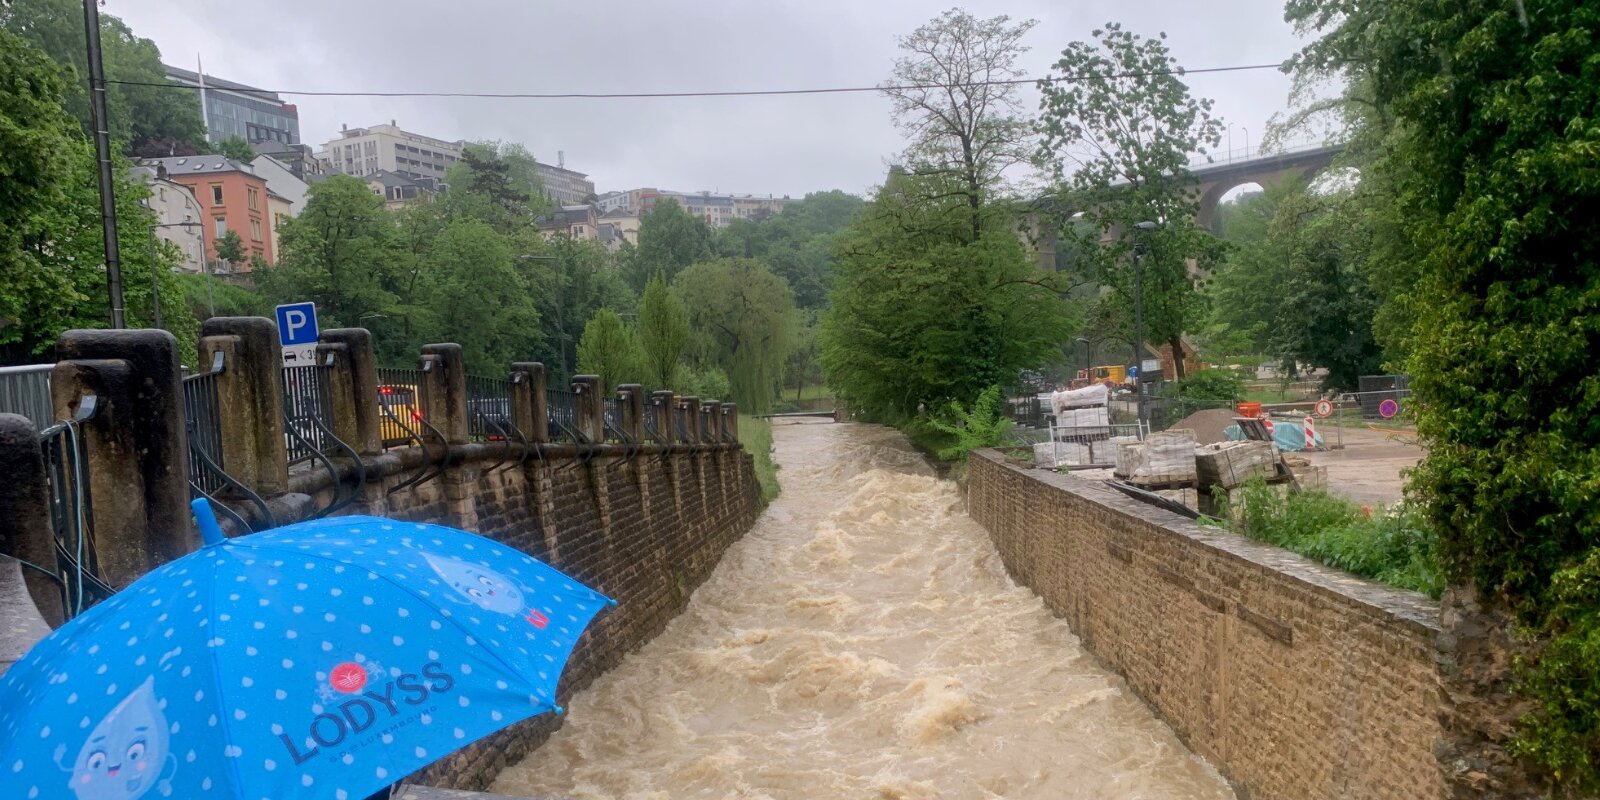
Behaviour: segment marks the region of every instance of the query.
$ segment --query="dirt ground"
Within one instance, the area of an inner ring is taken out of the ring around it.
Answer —
[[[1400,470],[1414,466],[1426,453],[1412,435],[1374,431],[1363,425],[1352,424],[1342,427],[1343,449],[1292,454],[1328,469],[1328,491],[1363,504],[1392,504],[1401,500],[1403,483]],[[1325,423],[1319,430],[1327,444],[1334,445],[1340,441],[1341,429]]]

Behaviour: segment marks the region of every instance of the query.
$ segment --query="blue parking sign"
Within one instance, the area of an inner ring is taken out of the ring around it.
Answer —
[[[317,343],[319,335],[315,306],[313,302],[278,305],[275,310],[281,345],[285,347],[300,345],[313,345]]]

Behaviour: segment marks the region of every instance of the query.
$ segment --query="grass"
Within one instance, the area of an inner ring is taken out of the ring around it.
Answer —
[[[1368,512],[1355,503],[1321,492],[1282,493],[1258,480],[1242,488],[1238,511],[1223,516],[1236,519],[1235,530],[1252,538],[1295,552],[1336,568],[1395,587],[1419,591],[1437,599],[1443,588],[1443,579],[1437,555],[1437,539],[1413,510],[1405,506]]]
[[[770,420],[742,417],[739,421],[739,439],[744,448],[753,455],[757,480],[761,488],[763,503],[770,503],[779,496],[781,489],[777,476],[778,466],[773,458],[773,441],[772,424]]]

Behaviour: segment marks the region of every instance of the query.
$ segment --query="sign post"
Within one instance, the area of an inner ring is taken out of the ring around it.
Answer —
[[[314,302],[303,302],[276,306],[275,311],[284,365],[289,366],[314,364],[316,347],[319,339],[319,330]]]

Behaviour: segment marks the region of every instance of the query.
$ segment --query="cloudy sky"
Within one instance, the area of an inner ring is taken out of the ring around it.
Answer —
[[[192,69],[199,53],[209,74],[269,89],[328,91],[634,92],[775,89],[874,85],[889,78],[899,37],[950,7],[926,0],[716,0],[696,3],[636,0],[590,3],[537,0],[280,0],[266,5],[220,0],[106,0],[103,11],[123,17],[139,35],[154,39],[167,62]],[[393,119],[406,129],[446,139],[503,139],[523,142],[540,160],[553,161],[561,150],[569,167],[589,173],[600,191],[644,186],[794,196],[834,187],[862,194],[881,180],[888,160],[904,145],[890,122],[888,101],[876,94],[784,97],[603,100],[535,100],[285,97],[299,105],[303,140],[315,146],[337,136],[341,123],[359,127]],[[1178,61],[1188,68],[1279,62],[1300,45],[1282,18],[1282,0],[972,0],[962,6],[977,15],[1038,19],[1024,63],[1032,75],[1043,75],[1061,49],[1110,19],[1148,36],[1165,30]],[[1231,124],[1232,147],[1258,142],[1267,119],[1286,105],[1289,79],[1273,70],[1189,77],[1193,92],[1216,100],[1215,112]]]

